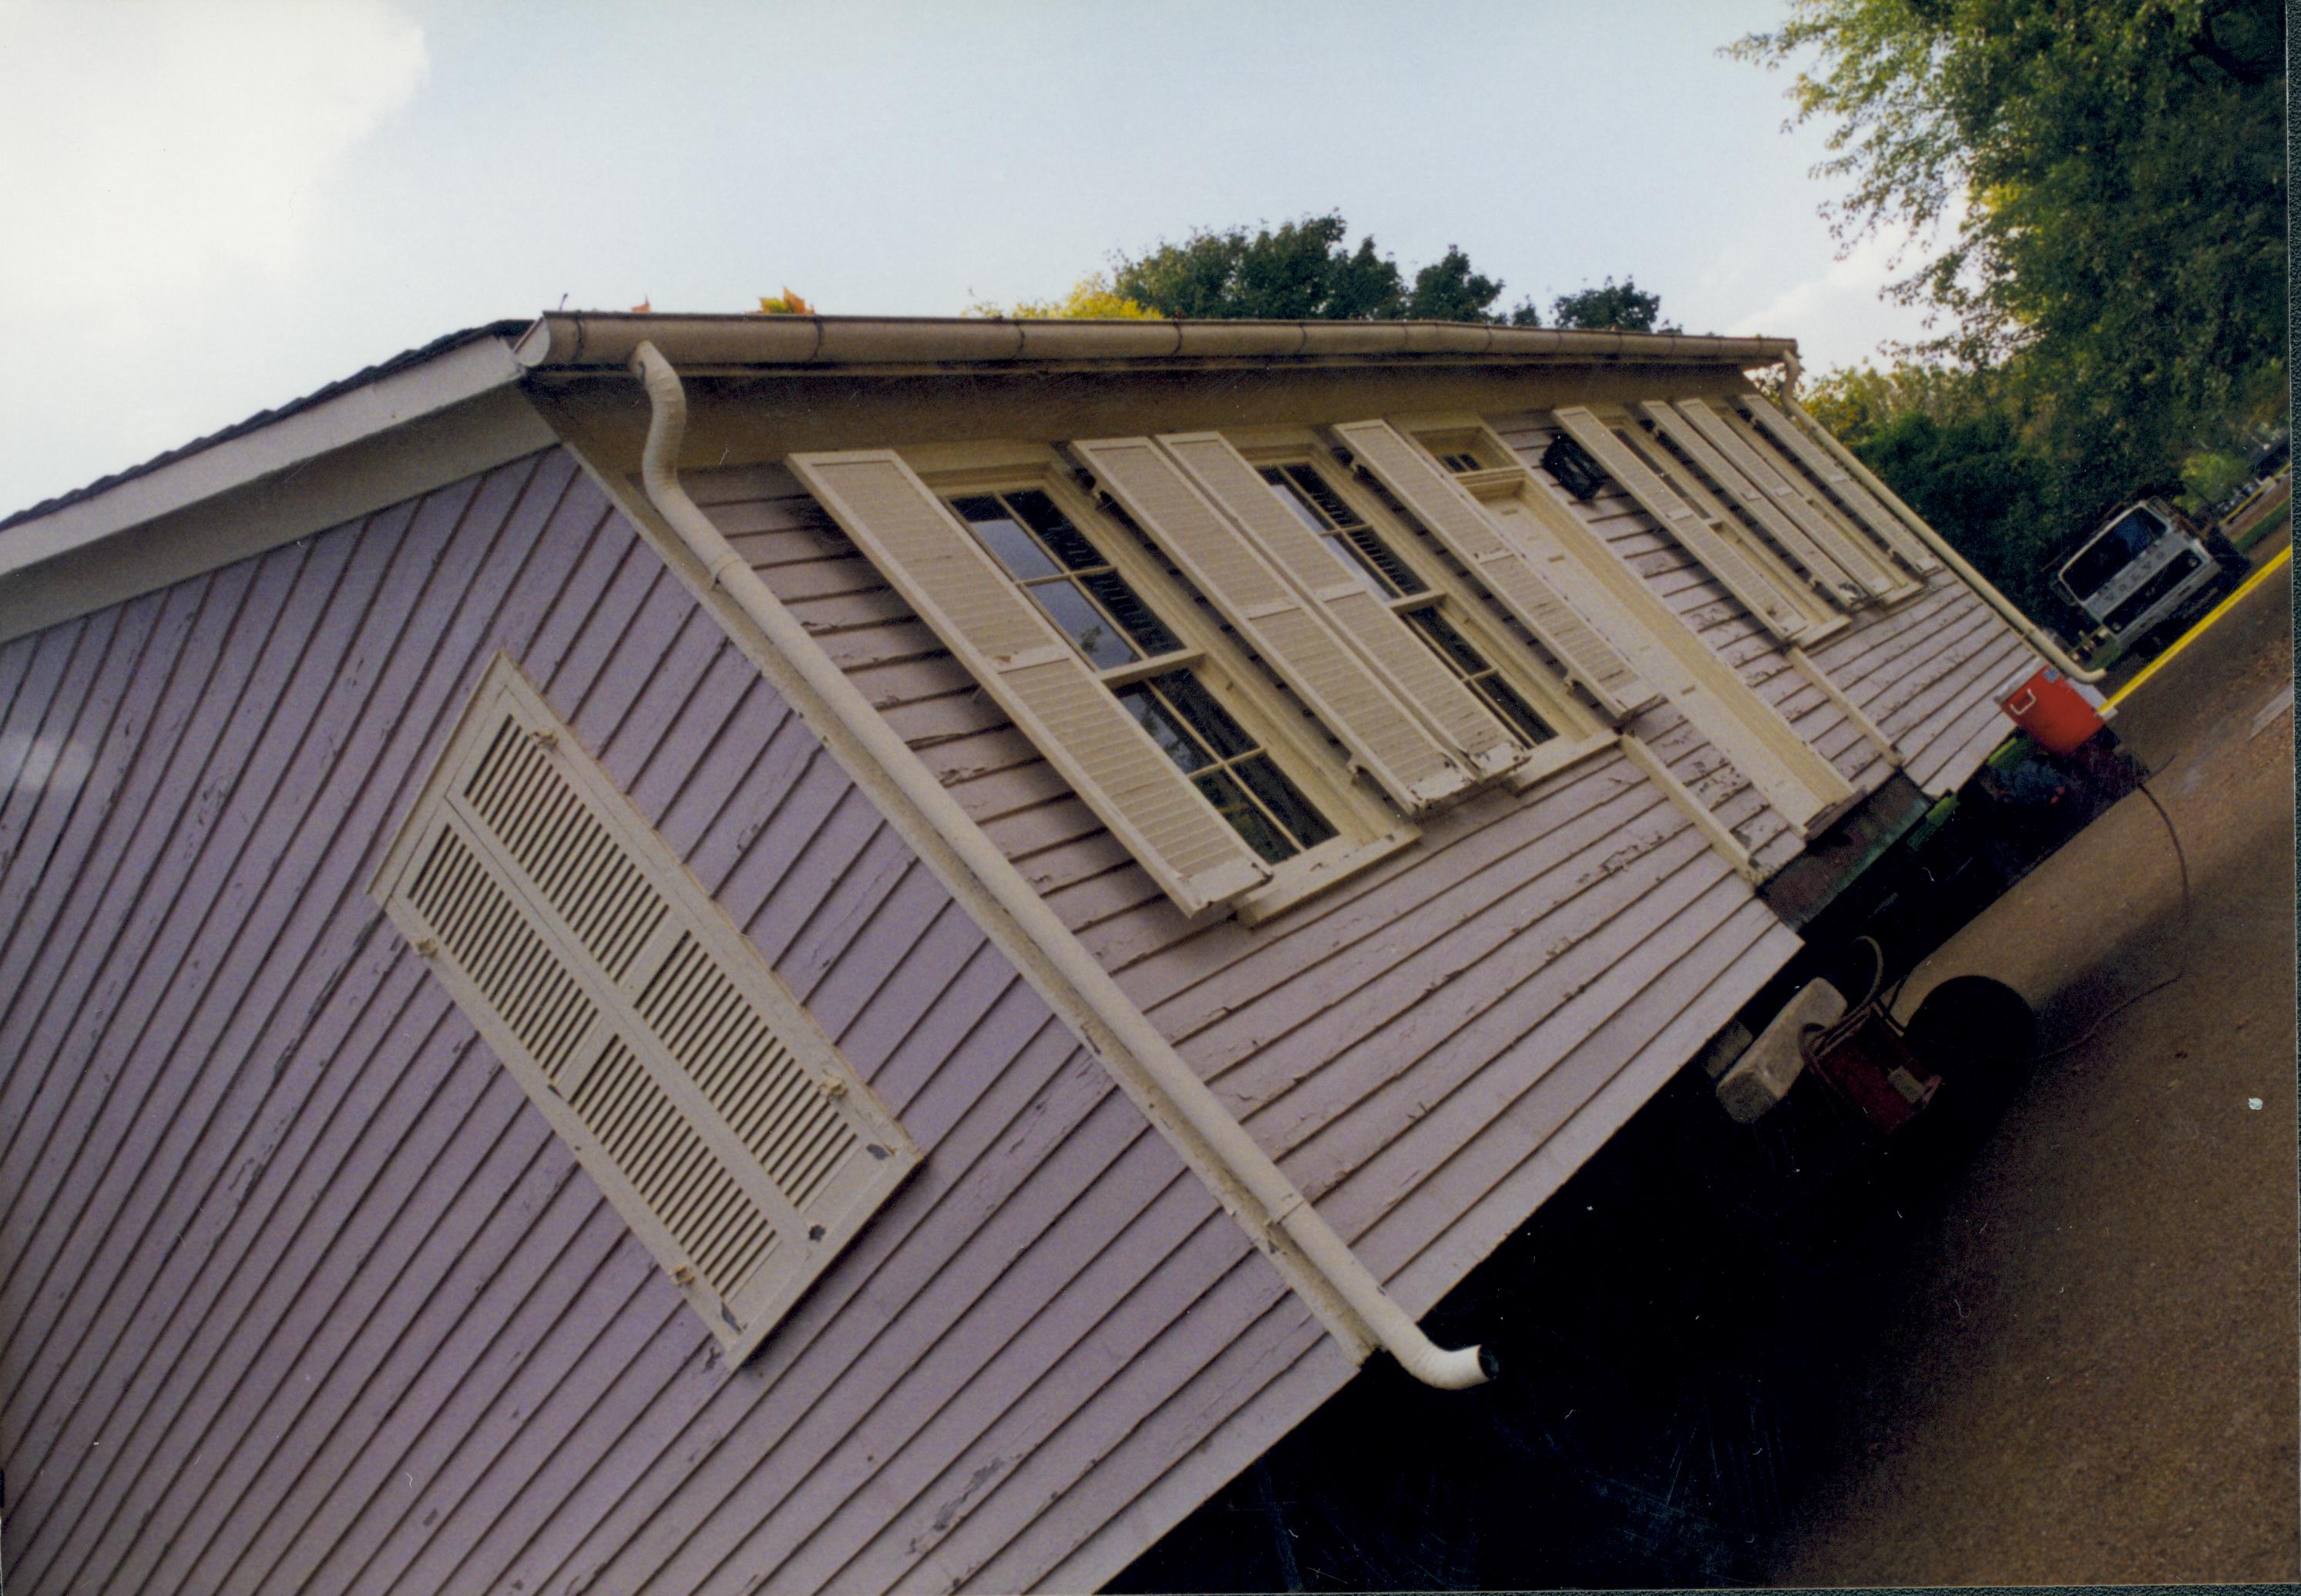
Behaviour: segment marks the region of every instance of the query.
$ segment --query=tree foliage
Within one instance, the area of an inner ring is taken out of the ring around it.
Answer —
[[[2119,497],[2126,481],[2176,479],[2180,460],[2281,388],[2286,349],[2283,12],[2271,0],[1791,0],[1788,21],[1731,46],[1740,56],[1770,65],[1805,62],[1791,88],[1797,121],[1828,123],[1831,155],[1816,173],[1851,183],[1828,211],[1842,239],[1904,228],[1913,241],[1951,236],[1892,292],[1945,315],[1949,328],[1919,354],[2003,371],[2028,394],[2031,425],[2064,469],[2067,503]]]
[[[1806,408],[2026,610],[2052,619],[2060,606],[2047,571],[2063,542],[2060,485],[2050,461],[2029,437],[2023,405],[1997,372],[1937,365],[1905,365],[1883,373],[1870,367],[1835,372],[1815,383],[1803,399]]]
[[[1118,257],[1112,280],[1116,293],[1163,316],[1219,319],[1349,320],[1417,319],[1539,324],[1530,301],[1504,314],[1494,311],[1504,284],[1477,271],[1459,246],[1408,276],[1368,235],[1351,246],[1343,217],[1332,213],[1257,229],[1201,230],[1179,243],[1163,243],[1142,255]]]
[[[970,305],[965,313],[971,316],[1030,319],[1083,319],[1121,320],[1159,319],[1161,313],[1114,289],[1107,273],[1094,272],[1078,281],[1064,299],[1019,302],[1008,308],[985,300]]]
[[[1321,320],[1425,320],[1540,326],[1541,316],[1530,297],[1501,310],[1504,282],[1479,271],[1458,244],[1409,274],[1368,235],[1351,244],[1346,221],[1337,212],[1258,228],[1201,229],[1177,243],[1163,243],[1138,256],[1115,255],[1113,270],[1084,278],[1066,298],[1003,306],[985,300],[968,306],[970,316]],[[1608,277],[1602,285],[1556,298],[1554,311],[1560,326],[1652,330],[1659,321],[1661,297]]]
[[[1661,305],[1660,295],[1640,291],[1629,277],[1618,285],[1610,275],[1602,285],[1558,297],[1552,303],[1553,323],[1561,328],[1638,331],[1656,331]],[[1676,331],[1677,328],[1664,327],[1659,330]]]

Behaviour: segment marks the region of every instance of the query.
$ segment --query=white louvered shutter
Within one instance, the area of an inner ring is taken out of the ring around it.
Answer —
[[[1935,545],[1938,537],[1928,522],[1836,436],[1793,397],[1786,396],[1777,407],[1863,487],[1912,534],[1912,556],[1936,562],[1932,569],[1942,569]]]
[[[791,455],[787,464],[853,540],[1187,916],[1234,901],[1268,878],[1269,870],[1103,685],[1066,638],[1014,584],[950,512],[892,450]]]
[[[1810,629],[1806,621],[1738,551],[1659,477],[1600,418],[1586,407],[1575,406],[1555,412],[1557,422],[1672,537],[1703,566],[1772,634],[1786,640],[1795,639]]]
[[[1351,751],[1357,764],[1407,812],[1414,815],[1467,790],[1479,779],[1466,759],[1456,758],[1344,641],[1309,600],[1293,590],[1248,539],[1204,497],[1149,438],[1075,441],[1069,447],[1101,486],[1174,562],[1268,665]],[[1499,748],[1507,740],[1497,723],[1485,747]]]
[[[1256,470],[1218,433],[1163,435],[1157,440],[1196,486],[1264,551],[1297,592],[1315,601],[1341,633],[1447,745],[1460,753],[1484,775],[1518,764],[1525,749],[1470,689],[1442,664],[1429,648],[1295,517]]]
[[[1505,535],[1555,576],[1556,582],[1636,657],[1643,676],[1667,695],[1763,794],[1770,806],[1803,831],[1854,794],[1851,785],[1767,702],[1761,698],[1627,567],[1594,545],[1598,541],[1550,491],[1528,477],[1521,491],[1494,508]],[[1590,549],[1595,569],[1586,569],[1565,551],[1561,539]]]
[[[1893,591],[1895,583],[1846,539],[1825,526],[1804,502],[1698,398],[1675,404],[1644,400],[1636,407],[1663,437],[1683,452],[1772,538],[1784,552],[1828,591],[1841,607],[1851,608]]]
[[[741,1361],[920,1162],[917,1151],[803,1007],[509,664],[500,659],[487,678],[377,881],[377,897],[588,1172],[737,1363]]]
[[[1862,535],[1802,476],[1786,469],[1786,463],[1763,443],[1746,421],[1728,405],[1704,397],[1678,401],[1673,407],[1698,434],[1711,442],[1770,503],[1876,597],[1891,598],[1907,590],[1909,580],[1875,544]]]
[[[1336,425],[1333,431],[1359,462],[1524,626],[1552,653],[1573,678],[1619,723],[1655,701],[1657,695],[1624,658],[1520,552],[1503,539],[1485,512],[1435,461],[1380,419]]]
[[[1825,491],[1820,481],[1801,470],[1791,456],[1756,427],[1749,417],[1724,400],[1704,400],[1705,410],[1749,452],[1754,462],[1769,470],[1803,509],[1809,525],[1822,527],[1835,539],[1835,544],[1859,552],[1892,584],[1883,601],[1892,603],[1922,590],[1922,581],[1897,564],[1888,550]]]
[[[1941,568],[1925,545],[1812,436],[1763,397],[1753,394],[1740,396],[1740,402],[1753,422],[1829,489],[1866,529],[1912,570],[1923,576]]]

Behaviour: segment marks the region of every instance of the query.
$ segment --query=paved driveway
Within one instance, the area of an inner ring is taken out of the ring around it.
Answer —
[[[2045,1046],[2080,1033],[2121,997],[2182,966],[2181,981],[2109,1020],[2090,1040],[2042,1068],[1956,1188],[1897,1289],[1898,1308],[1843,1400],[1862,1417],[1836,1468],[1825,1471],[1774,1571],[1782,1583],[1909,1584],[2293,1580],[2301,1574],[2297,1472],[2294,826],[2290,588],[2272,578],[2123,703],[2117,726],[2147,764],[2188,851],[2193,900],[2185,935],[2177,868],[2158,817],[2138,796],[2127,799],[1951,941],[1911,980],[1904,1013],[1936,979],[1973,970],[2012,982],[2041,1008]]]

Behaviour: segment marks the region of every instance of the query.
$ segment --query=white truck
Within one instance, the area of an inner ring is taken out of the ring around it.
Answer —
[[[2172,639],[2184,619],[2228,592],[2244,579],[2249,562],[2215,530],[2200,533],[2163,499],[2148,497],[2117,510],[2060,566],[2054,580],[2064,598],[2088,617],[2117,653],[2147,656]]]

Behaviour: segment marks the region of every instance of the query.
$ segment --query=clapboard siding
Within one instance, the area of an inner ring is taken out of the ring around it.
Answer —
[[[1982,598],[1945,568],[1929,579],[1924,591],[1887,609],[1870,606],[1853,612],[1847,628],[1808,650],[1814,665],[1896,745],[1911,779],[1929,793],[1945,792],[1962,783],[2012,726],[1994,706],[2038,668],[2041,660]],[[1609,481],[1592,500],[1573,505],[1578,516],[1680,614],[1705,641],[1862,791],[1874,790],[1892,772],[1883,751],[1860,732],[1824,693],[1793,667],[1783,647],[1615,483]],[[1539,460],[1556,432],[1547,414],[1531,413],[1499,421],[1496,430],[1530,468],[1544,477]]]
[[[858,1588],[858,1580],[972,1585],[989,1558],[1028,1585],[1103,1524],[1050,1530],[1042,1498],[998,1486],[1024,1465],[1121,1499],[1174,1468],[1188,1443],[1159,1419],[1178,1403],[1210,1434],[1261,1389],[1189,1364],[1202,1323],[1271,1326],[1255,1356],[1287,1365],[1326,1341],[1244,1235],[566,455],[550,451],[0,649],[0,1456],[14,1485],[4,1530],[11,1583],[29,1592]],[[505,648],[801,996],[926,1153],[925,1164],[741,1371],[724,1367],[715,1345],[364,890],[479,673]],[[1123,1563],[1191,1502],[1109,1542]],[[1348,1374],[1331,1355],[1291,1424]]]
[[[1414,847],[1256,929],[1226,918],[1192,927],[821,511],[772,468],[693,472],[688,486],[755,569],[1213,1089],[1418,1315],[1484,1257],[1798,947],[1668,798],[1616,749],[1581,761],[1524,795],[1492,790],[1427,820]],[[1347,1376],[1304,1312],[1263,1283],[1245,1291],[1208,1259],[1210,1298],[1191,1313],[1189,1335],[1144,1343],[1141,1357],[1201,1360],[1168,1380],[1158,1424],[1128,1420],[1125,1397],[1151,1366],[1128,1363],[1071,1426],[1107,1458],[1091,1472],[1066,1448],[1019,1458],[996,1425],[923,1461],[943,1470],[900,1535],[866,1541],[859,1513],[792,1547],[774,1511],[762,1515],[754,1553],[819,1573],[832,1589],[942,1585],[979,1559],[993,1582],[1059,1557],[1065,1580],[1107,1577]],[[1738,772],[1666,703],[1633,727],[1689,789],[1771,864],[1795,855],[1798,840]],[[1034,1503],[1019,1535],[994,1510],[1009,1496]]]
[[[0,648],[0,1459],[19,1483],[5,1527],[10,1570],[27,1591],[1007,1589],[1107,1578],[1349,1378],[1351,1366],[1209,1195],[590,482],[555,450]],[[1416,846],[1265,926],[1188,925],[870,567],[777,472],[726,472],[697,484],[746,556],[1410,1310],[1424,1312],[1560,1182],[1796,948],[1678,810],[1617,751],[1588,758],[1523,795],[1490,790],[1430,820]],[[734,1371],[363,890],[474,680],[504,648],[815,1012],[927,1155],[925,1166],[741,1371]],[[1960,589],[1868,620],[1817,656],[1937,781],[1993,736],[1975,685],[2027,674],[2027,651]],[[1667,541],[1615,506],[1605,535],[1844,771],[1867,774],[1875,751]],[[1744,777],[1666,704],[1632,728],[1766,864],[1798,845]]]

